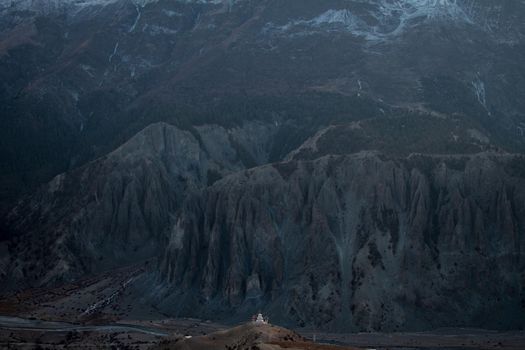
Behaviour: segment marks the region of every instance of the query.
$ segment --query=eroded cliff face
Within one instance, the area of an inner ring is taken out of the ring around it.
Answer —
[[[450,326],[509,328],[524,326],[524,306],[525,156],[500,152],[442,156],[413,154],[408,156],[367,151],[350,154],[343,153],[372,147],[366,142],[326,147],[330,140],[335,143],[358,130],[370,132],[372,126],[334,126],[316,135],[287,158],[291,160],[249,168],[268,161],[276,131],[272,124],[250,123],[228,129],[217,125],[202,125],[186,131],[162,122],[149,126],[113,152],[78,169],[59,176],[32,195],[21,200],[6,219],[14,238],[1,244],[0,275],[5,290],[39,286],[56,286],[88,274],[122,267],[150,258],[159,257],[158,272],[148,275],[147,282],[136,286],[134,297],[169,315],[214,318],[242,318],[262,308],[278,323],[319,327],[328,330],[403,330]]]
[[[388,159],[376,154],[366,152],[347,156],[327,156],[314,161],[294,161],[269,165],[237,173],[218,182],[186,202],[171,233],[170,242],[161,267],[163,278],[172,286],[174,295],[164,306],[182,314],[202,315],[263,307],[271,311],[274,318],[339,330],[389,330],[461,325],[500,327],[523,324],[524,285],[525,174],[523,157],[488,153],[470,156],[411,156],[405,159]]]
[[[71,172],[59,175],[34,194],[23,198],[5,219],[13,238],[7,244],[7,254],[2,254],[0,265],[3,280],[8,287],[19,288],[25,286],[46,286],[73,279],[87,273],[120,266],[159,255],[175,213],[188,194],[211,184],[225,175],[245,168],[244,159],[264,161],[266,143],[272,130],[258,124],[227,130],[215,125],[204,125],[191,132],[181,130],[169,124],[157,123],[149,126],[110,154]],[[248,136],[253,140],[253,147],[244,142]]]

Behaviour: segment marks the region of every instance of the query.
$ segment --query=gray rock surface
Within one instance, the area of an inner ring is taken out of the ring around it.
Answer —
[[[21,200],[8,216],[8,224],[15,236],[0,246],[3,290],[56,285],[89,274],[124,266],[158,256],[158,274],[152,273],[133,295],[169,315],[237,320],[263,308],[277,322],[341,331],[358,330],[415,330],[446,326],[469,326],[495,328],[520,328],[524,323],[524,304],[525,156],[498,152],[461,155],[424,155],[394,156],[368,150],[353,154],[330,155],[334,148],[319,147],[328,133],[319,133],[293,154],[293,160],[246,169],[249,162],[268,160],[275,128],[257,123],[228,129],[217,125],[203,125],[186,132],[164,122],[149,126],[113,152],[82,167],[59,176],[32,195]]]
[[[279,320],[339,330],[392,330],[452,326],[505,327],[522,325],[524,321],[523,285],[524,281],[525,177],[523,156],[484,153],[470,156],[431,156],[413,155],[405,159],[389,159],[369,152],[346,156],[328,156],[312,161],[294,161],[264,166],[228,176],[185,203],[180,217],[172,230],[169,245],[162,266],[162,275],[177,296],[162,305],[183,314],[203,315],[264,308]]]
[[[244,168],[237,152],[225,139],[223,143],[211,144],[209,133],[203,130],[213,130],[213,126],[201,129],[197,136],[165,123],[157,123],[149,126],[110,154],[71,172],[59,175],[34,194],[24,198],[12,209],[7,218],[7,226],[16,233],[14,238],[8,245],[8,253],[2,256],[2,275],[13,287],[20,283],[27,286],[48,285],[73,278],[85,273],[138,261],[158,254],[176,211],[188,193],[201,188],[229,173]],[[217,129],[219,133],[226,133],[225,129]],[[211,139],[219,140],[215,134]]]

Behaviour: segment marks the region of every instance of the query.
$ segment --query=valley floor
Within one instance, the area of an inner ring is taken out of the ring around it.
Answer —
[[[249,323],[231,328],[218,324],[192,319],[169,319],[158,321],[138,321],[125,323],[121,322],[105,324],[79,324],[26,319],[8,316],[0,316],[0,348],[4,349],[99,349],[103,348],[126,349],[193,349],[197,350],[228,349],[299,349],[317,350],[356,349],[402,349],[406,350],[427,349],[437,350],[454,349],[489,349],[516,350],[525,348],[525,332],[509,332],[503,333],[479,330],[449,329],[432,332],[410,333],[373,333],[341,334],[315,333],[317,343],[312,343],[313,333],[306,331],[295,332],[276,326],[259,326]]]
[[[441,350],[450,349],[525,350],[525,331],[499,332],[471,329],[443,329],[432,332],[408,333],[369,333],[343,334],[315,332],[301,328],[293,331],[276,326],[256,326],[250,323],[234,327],[208,321],[184,318],[172,319],[153,308],[147,308],[137,304],[133,288],[148,279],[148,262],[84,279],[71,284],[49,289],[34,289],[12,294],[0,296],[0,349],[193,349],[197,350],[238,349],[301,349],[320,350],[343,349],[388,349],[407,350],[424,349]]]

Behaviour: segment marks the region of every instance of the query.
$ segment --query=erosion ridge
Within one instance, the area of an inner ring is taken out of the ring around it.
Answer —
[[[374,330],[425,329],[444,325],[488,327],[516,327],[522,323],[522,285],[524,217],[524,174],[520,167],[524,156],[491,153],[451,156],[413,155],[407,158],[388,158],[376,153],[364,152],[353,155],[324,157],[311,161],[293,161],[254,168],[228,176],[186,202],[174,227],[162,266],[162,274],[176,292],[161,305],[181,314],[196,314],[207,317],[215,312],[227,315],[260,307],[270,310],[279,320],[340,330]]]
[[[242,161],[241,142],[220,126],[200,127],[193,134],[162,122],[148,127],[113,152],[70,173],[60,175],[33,195],[24,199],[9,213],[9,224],[18,235],[6,244],[9,254],[2,258],[3,282],[13,290],[34,286],[53,286],[102,269],[113,269],[146,258],[159,257],[159,267],[134,287],[134,295],[166,314],[206,318],[242,319],[260,307],[270,311],[278,321],[291,325],[309,325],[332,330],[419,330],[447,325],[498,328],[518,327],[523,322],[522,283],[525,220],[525,176],[523,155],[495,152],[449,155],[414,154],[402,156],[369,151],[340,155],[322,154],[331,150],[317,147],[317,159],[301,158],[302,152],[295,152],[292,160],[247,168]],[[220,134],[230,135],[219,145]]]

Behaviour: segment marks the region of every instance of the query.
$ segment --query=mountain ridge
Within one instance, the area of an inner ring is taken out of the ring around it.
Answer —
[[[32,2],[36,10],[0,9],[0,176],[1,210],[0,276],[5,292],[73,283],[84,275],[124,268],[138,261],[158,259],[159,264],[143,272],[125,299],[172,316],[199,316],[205,318],[242,319],[261,308],[285,323],[339,331],[414,330],[453,325],[513,329],[524,327],[523,269],[524,233],[525,76],[523,72],[525,27],[520,19],[525,3],[459,0],[361,1],[123,1],[63,3],[48,1]]]

